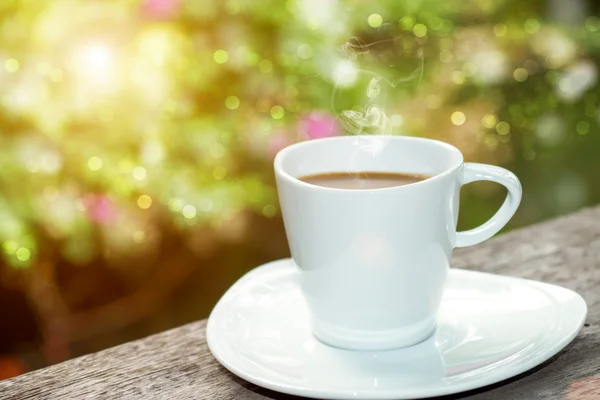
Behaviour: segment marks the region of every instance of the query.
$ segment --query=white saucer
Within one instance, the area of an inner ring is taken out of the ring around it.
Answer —
[[[451,268],[438,320],[436,335],[413,347],[390,351],[365,352],[342,350],[327,346],[314,339],[309,328],[307,310],[298,286],[299,272],[290,259],[269,263],[250,272],[233,285],[217,304],[209,318],[206,335],[210,350],[221,364],[238,376],[257,385],[281,392],[308,397],[332,399],[410,399],[450,394],[469,390],[495,383],[522,373],[540,364],[560,351],[575,337],[585,320],[587,309],[585,302],[577,293],[557,286],[521,279]]]

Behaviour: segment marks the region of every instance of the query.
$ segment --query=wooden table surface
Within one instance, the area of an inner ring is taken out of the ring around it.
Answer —
[[[533,279],[560,285],[577,291],[586,299],[589,310],[587,323],[572,344],[552,359],[534,370],[505,382],[475,391],[444,398],[493,399],[600,399],[600,207],[590,209],[502,235],[477,246],[455,250],[453,266]],[[259,388],[232,375],[217,363],[208,350],[205,339],[205,321],[199,321],[185,326],[29,373],[0,383],[0,399],[159,399],[292,399],[296,398]]]

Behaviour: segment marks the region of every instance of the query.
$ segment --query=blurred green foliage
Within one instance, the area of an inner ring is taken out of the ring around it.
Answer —
[[[275,152],[289,143],[348,132],[357,126],[344,117],[344,111],[366,112],[370,106],[367,89],[374,76],[381,82],[377,106],[386,113],[385,126],[362,124],[360,132],[426,136],[449,142],[462,149],[467,159],[509,167],[523,180],[524,201],[511,226],[522,226],[600,201],[600,145],[597,84],[600,31],[597,5],[583,1],[528,2],[480,0],[458,1],[419,0],[366,2],[357,0],[219,1],[214,0],[76,1],[10,0],[0,3],[0,186],[0,240],[6,265],[15,271],[35,266],[49,247],[65,262],[83,266],[99,260],[117,267],[154,258],[166,230],[175,229],[184,237],[224,234],[233,229],[243,237],[245,212],[251,210],[269,218],[278,214],[270,162]],[[460,228],[471,227],[488,218],[502,200],[504,190],[493,185],[479,184],[464,189]]]

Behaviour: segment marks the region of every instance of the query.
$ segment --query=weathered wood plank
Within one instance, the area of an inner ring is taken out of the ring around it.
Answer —
[[[586,299],[589,309],[588,324],[572,344],[552,360],[532,372],[493,387],[451,397],[488,400],[505,399],[600,399],[600,208],[593,208],[501,236],[475,247],[456,250],[454,266],[529,278],[557,284],[576,290]],[[145,399],[251,399],[293,399],[295,397],[283,395],[259,388],[230,374],[215,361],[208,349],[204,338],[205,320],[27,374],[0,383],[0,399],[7,399]]]

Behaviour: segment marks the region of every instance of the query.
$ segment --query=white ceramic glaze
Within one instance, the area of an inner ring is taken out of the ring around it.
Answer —
[[[420,342],[433,331],[451,254],[454,247],[476,244],[492,236],[512,217],[520,201],[521,189],[518,179],[510,172],[502,168],[479,164],[465,164],[459,150],[442,142],[420,138],[370,135],[338,137],[304,142],[290,146],[277,154],[274,165],[281,207],[292,257],[301,270],[301,288],[309,307],[313,332],[324,343],[341,348],[370,350],[406,347]],[[508,195],[504,204],[492,219],[478,228],[466,232],[456,233],[460,186],[476,180],[492,180],[507,187]],[[352,190],[325,188],[300,181],[299,177],[319,173],[373,171],[412,173],[432,175],[429,179],[405,186],[370,190]]]
[[[299,287],[300,273],[291,260],[280,260],[257,268],[239,280],[221,299],[210,315],[206,335],[210,351],[231,372],[255,384],[280,392],[309,397],[329,399],[409,399],[451,394],[482,387],[520,374],[540,364],[560,351],[576,336],[586,317],[586,304],[579,295],[567,289],[539,282],[450,268],[434,336],[419,344],[405,349],[382,351],[357,351],[332,348],[315,339],[308,324],[309,313]]]

